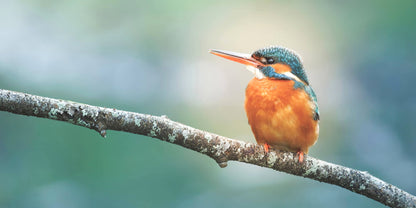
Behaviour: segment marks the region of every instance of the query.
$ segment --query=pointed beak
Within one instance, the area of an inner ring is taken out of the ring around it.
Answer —
[[[258,68],[265,65],[262,63],[253,58],[252,58],[250,54],[246,54],[234,52],[227,51],[221,50],[217,50],[213,49],[209,51],[210,53],[227,59],[243,64],[248,66],[252,66]]]

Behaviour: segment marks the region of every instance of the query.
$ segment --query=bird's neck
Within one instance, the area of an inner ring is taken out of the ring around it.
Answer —
[[[254,74],[255,76],[255,78],[260,79],[265,79],[266,77],[261,70],[255,67],[251,66],[248,65],[247,67],[247,71],[248,70]]]

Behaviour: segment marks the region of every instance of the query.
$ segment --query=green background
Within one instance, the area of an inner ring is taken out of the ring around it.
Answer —
[[[331,162],[366,171],[411,193],[416,195],[416,160],[413,153],[416,148],[416,95],[414,84],[416,73],[416,1],[225,1],[171,1],[85,0],[63,1],[41,0],[0,0],[0,88],[101,106],[155,115],[166,115],[173,120],[198,128],[236,139],[254,142],[243,108],[245,86],[253,76],[240,65],[211,55],[207,50],[214,48],[248,53],[270,45],[282,45],[295,50],[301,55],[311,83],[317,95],[321,113],[321,133],[318,142],[310,150],[310,155]],[[0,207],[252,207],[384,207],[365,197],[335,186],[247,164],[232,162],[224,170],[207,157],[177,146],[142,136],[119,132],[109,131],[105,140],[94,131],[67,123],[0,112]]]

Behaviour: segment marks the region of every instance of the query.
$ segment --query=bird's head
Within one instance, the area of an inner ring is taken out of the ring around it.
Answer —
[[[247,54],[232,52],[221,50],[210,50],[210,53],[246,65],[249,70],[255,74],[258,79],[269,78],[275,78],[279,79],[279,77],[286,79],[290,79],[304,83],[305,85],[309,85],[309,83],[305,71],[304,71],[301,59],[295,52],[289,49],[283,47],[277,46],[273,46],[261,49],[256,51],[251,54]]]

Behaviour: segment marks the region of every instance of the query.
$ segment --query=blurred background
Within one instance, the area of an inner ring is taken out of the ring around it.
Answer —
[[[271,45],[281,45],[295,50],[303,57],[304,65],[317,95],[321,113],[321,133],[318,142],[310,150],[310,155],[323,160],[366,171],[411,193],[416,195],[416,160],[413,153],[416,148],[416,94],[413,83],[416,76],[416,1],[368,1],[364,2],[312,1],[185,1],[75,0],[71,1],[33,0],[0,0],[0,88],[101,106],[155,115],[166,115],[173,120],[198,128],[232,138],[251,142],[255,141],[247,122],[243,106],[245,86],[253,76],[242,66],[209,54],[208,49],[222,49],[247,53]],[[377,202],[338,187],[247,164],[232,162],[224,170],[207,157],[175,145],[128,133],[109,131],[105,140],[92,130],[61,122],[0,112],[0,207],[279,207],[384,207]]]

